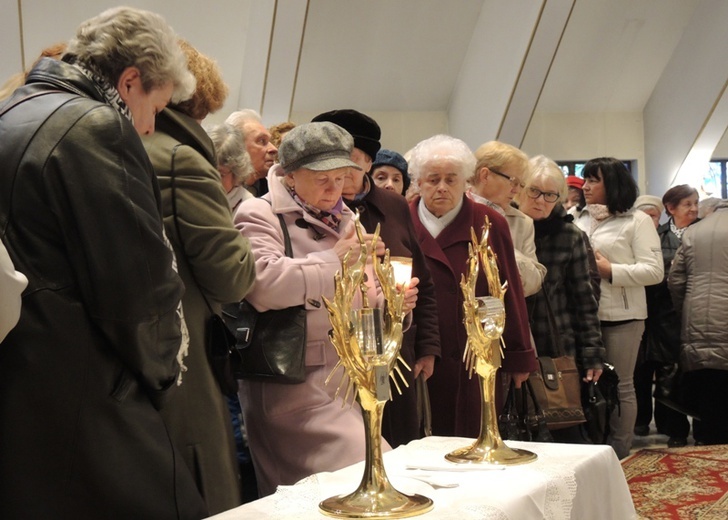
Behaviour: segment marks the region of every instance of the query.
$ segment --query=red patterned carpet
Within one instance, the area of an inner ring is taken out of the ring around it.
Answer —
[[[642,449],[621,462],[633,499],[635,507],[640,519],[653,520],[693,519],[706,520],[728,520],[728,444],[715,446],[693,446],[681,448],[659,449]]]

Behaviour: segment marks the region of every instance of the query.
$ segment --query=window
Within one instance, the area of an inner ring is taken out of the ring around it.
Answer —
[[[704,174],[699,191],[704,192],[708,197],[728,198],[727,179],[727,171],[728,159],[712,160],[709,164],[708,171]]]

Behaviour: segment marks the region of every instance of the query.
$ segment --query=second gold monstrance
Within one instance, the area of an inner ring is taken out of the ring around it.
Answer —
[[[473,372],[478,375],[481,393],[481,423],[479,436],[472,445],[454,451],[444,456],[449,461],[464,464],[518,465],[534,461],[538,456],[528,450],[509,448],[502,440],[499,432],[495,402],[496,373],[501,366],[503,353],[501,349],[502,337],[506,316],[503,302],[508,282],[501,284],[495,254],[487,243],[491,224],[486,215],[481,240],[479,242],[474,231],[471,227],[472,242],[469,246],[468,273],[461,281],[461,288],[464,298],[464,322],[468,338],[464,354],[465,367],[471,377]],[[490,296],[476,297],[475,292],[481,261],[487,279]]]

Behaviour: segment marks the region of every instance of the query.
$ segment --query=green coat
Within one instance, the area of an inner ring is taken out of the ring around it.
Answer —
[[[175,250],[180,275],[186,287],[183,306],[190,337],[189,356],[183,361],[187,367],[178,396],[161,410],[173,440],[194,475],[212,515],[239,505],[241,500],[238,474],[230,416],[224,398],[210,369],[205,350],[205,326],[210,316],[203,293],[216,313],[220,311],[220,304],[239,301],[247,294],[255,280],[254,260],[248,241],[234,228],[230,211],[215,163],[213,145],[200,125],[189,117],[170,109],[166,109],[157,116],[155,133],[143,140],[158,177],[161,190],[165,230]],[[171,177],[172,149],[178,145],[174,165],[177,224],[173,216]]]

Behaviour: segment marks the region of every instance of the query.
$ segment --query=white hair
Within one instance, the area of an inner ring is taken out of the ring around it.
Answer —
[[[467,179],[475,167],[476,160],[472,152],[465,142],[461,140],[448,135],[439,134],[420,142],[411,150],[411,154],[408,162],[409,166],[409,172],[414,182],[418,181],[429,163],[444,161],[453,162],[459,164],[459,171],[462,175],[463,179]]]
[[[234,183],[236,186],[241,185],[249,179],[254,173],[250,157],[244,144],[242,133],[239,129],[234,126],[226,123],[203,127],[213,143],[215,150],[217,165],[218,168],[222,166],[229,168],[234,178]]]
[[[239,129],[243,133],[243,137],[245,137],[245,132],[244,127],[247,122],[252,121],[262,124],[262,119],[259,113],[252,109],[241,109],[241,110],[231,113],[224,122]]]

